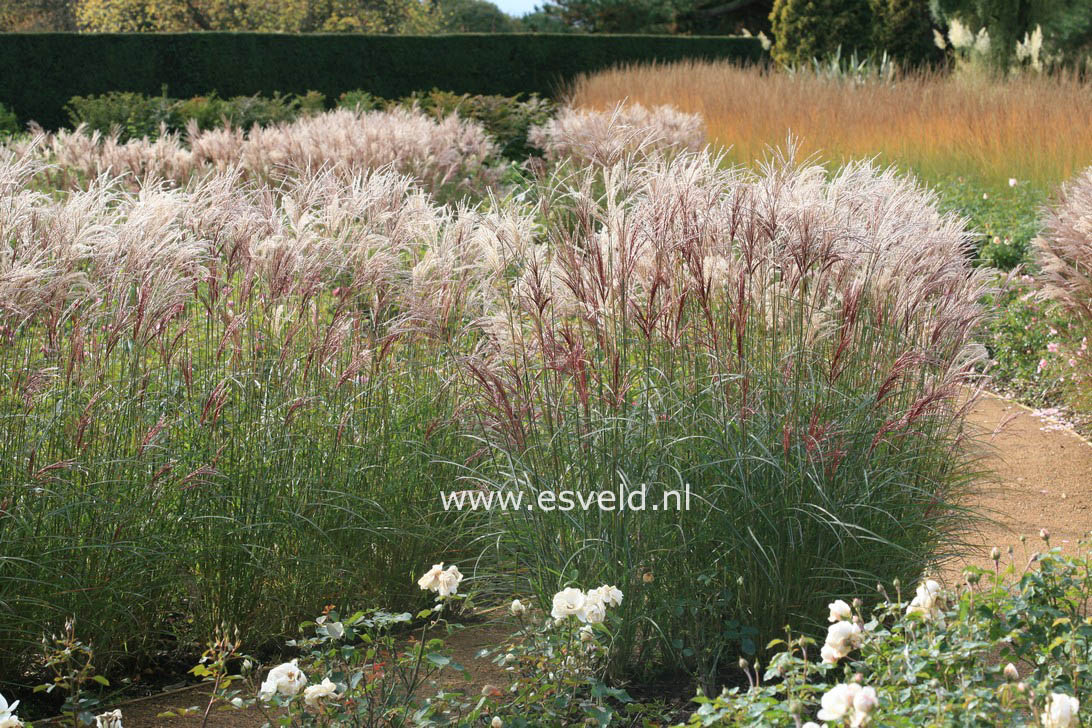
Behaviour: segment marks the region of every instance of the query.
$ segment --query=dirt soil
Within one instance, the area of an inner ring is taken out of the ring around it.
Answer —
[[[997,545],[1004,551],[1010,543],[1015,549],[1018,561],[1045,547],[1038,535],[1040,528],[1049,529],[1051,544],[1073,553],[1081,536],[1092,530],[1092,444],[1073,432],[1055,428],[1050,422],[1035,416],[1029,408],[989,394],[978,402],[970,414],[970,423],[982,431],[989,449],[981,468],[995,473],[994,481],[987,482],[969,505],[984,510],[993,520],[966,537],[969,547],[965,555],[946,565],[943,576],[947,580],[957,579],[964,564],[992,567],[988,550]],[[480,648],[496,646],[514,630],[502,620],[493,620],[466,629],[447,640],[457,662],[468,668],[473,685],[467,687],[456,673],[440,681],[446,687],[467,689],[472,694],[487,684],[503,686],[505,673],[488,659],[475,657]],[[159,713],[175,708],[206,704],[208,689],[197,687],[122,704],[125,728],[200,727],[201,716],[182,718],[157,718]],[[266,720],[258,711],[212,711],[208,725],[212,728],[259,728]],[[1020,535],[1028,536],[1026,545],[1019,542]]]
[[[977,402],[970,415],[970,423],[982,431],[988,449],[982,468],[993,473],[993,479],[985,482],[970,504],[992,520],[965,537],[970,546],[965,555],[947,565],[946,574],[958,574],[965,564],[993,567],[988,551],[997,545],[1004,553],[1011,544],[1018,562],[1047,547],[1039,538],[1040,529],[1048,529],[1051,546],[1058,546],[1068,553],[1076,553],[1079,539],[1092,529],[1092,444],[1071,430],[1059,428],[1049,420],[1034,415],[1030,408],[997,396],[986,395]],[[1020,544],[1021,535],[1026,536],[1026,543]]]

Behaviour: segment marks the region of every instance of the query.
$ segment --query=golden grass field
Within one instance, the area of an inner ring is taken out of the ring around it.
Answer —
[[[854,82],[804,74],[793,75],[754,67],[744,68],[725,62],[688,61],[676,63],[618,68],[578,78],[568,92],[574,106],[604,109],[624,100],[648,105],[671,104],[684,111],[701,113],[706,118],[710,141],[731,148],[731,157],[745,162],[762,156],[767,145],[782,143],[790,133],[799,139],[803,151],[836,162],[849,158],[879,156],[880,160],[914,170],[921,176],[972,175],[987,183],[1004,184],[1010,177],[1052,186],[1092,164],[1092,85],[1068,74],[1022,76],[1000,81],[958,74],[908,73],[891,82]]]

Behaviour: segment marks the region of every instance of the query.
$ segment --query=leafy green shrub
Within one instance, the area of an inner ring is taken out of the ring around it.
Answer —
[[[528,140],[528,133],[531,127],[545,123],[555,112],[555,104],[532,93],[525,101],[518,96],[481,95],[459,94],[434,89],[430,92],[413,94],[400,101],[402,105],[415,105],[438,119],[451,114],[456,114],[462,118],[479,122],[500,146],[503,154],[507,159],[519,161],[527,158],[533,152]]]
[[[344,92],[339,96],[337,104],[338,108],[344,108],[356,111],[370,111],[384,108],[388,102],[384,99],[378,97],[366,91],[358,90]]]
[[[2,103],[0,103],[0,138],[10,136],[19,133],[20,127],[18,119],[15,113]]]
[[[156,139],[163,130],[176,133],[184,131],[191,120],[203,131],[227,124],[247,130],[256,124],[262,126],[293,120],[301,114],[312,114],[324,110],[325,100],[322,94],[313,91],[301,96],[284,96],[275,92],[272,97],[242,96],[226,99],[219,98],[215,93],[183,100],[173,99],[166,96],[149,97],[129,92],[115,92],[97,96],[72,98],[66,108],[73,126],[85,125],[88,129],[107,134],[119,129],[119,141],[142,138]]]
[[[1092,655],[1092,637],[1086,607],[1092,596],[1092,553],[1069,558],[1057,548],[1034,555],[1022,571],[1015,563],[990,571],[972,567],[964,572],[968,583],[955,595],[944,592],[934,581],[920,583],[912,600],[901,593],[887,596],[869,614],[856,599],[852,608],[846,602],[832,603],[827,642],[840,641],[849,653],[833,661],[820,660],[814,639],[791,635],[770,645],[784,648],[761,669],[745,666],[750,688],[726,690],[712,699],[704,697],[687,726],[764,726],[789,728],[809,719],[809,726],[877,725],[894,727],[987,725],[992,726],[1042,725],[1051,728],[1076,728],[1083,723],[1077,712],[1092,699],[1087,674]],[[851,635],[851,639],[831,638],[835,632]]]
[[[95,96],[73,96],[64,107],[73,126],[84,124],[90,129],[106,133],[117,131],[122,140],[145,137],[153,139],[158,137],[163,128],[173,132],[185,125],[175,108],[176,101],[167,97],[164,89],[163,95],[153,97],[131,92],[112,92]]]
[[[815,59],[825,59],[841,49],[847,55],[854,51],[867,52],[872,49],[873,26],[869,0],[775,0],[770,17],[775,40],[771,53],[775,61],[784,66],[795,66],[809,64]]]
[[[870,45],[878,51],[883,51],[904,65],[911,66],[936,65],[943,61],[944,55],[934,42],[932,17],[929,0],[869,0],[873,16],[872,41]]]

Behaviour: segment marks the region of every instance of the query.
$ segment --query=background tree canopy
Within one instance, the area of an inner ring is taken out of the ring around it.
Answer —
[[[1016,43],[1038,26],[1042,28],[1046,44],[1050,52],[1061,56],[1062,60],[1073,61],[1087,53],[1092,43],[1092,4],[1087,0],[932,0],[934,14],[943,21],[958,19],[973,30],[985,27],[991,38],[990,51],[995,66],[1006,69],[1012,61]]]

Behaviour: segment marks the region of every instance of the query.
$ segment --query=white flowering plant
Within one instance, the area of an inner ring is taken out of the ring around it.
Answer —
[[[1086,614],[1092,595],[1092,552],[1074,558],[1049,547],[1049,533],[1042,532],[1049,550],[1031,555],[1021,573],[1013,562],[1003,567],[1001,551],[994,549],[995,569],[967,568],[961,588],[953,593],[928,578],[916,586],[912,594],[890,596],[882,589],[880,602],[867,614],[861,601],[832,603],[827,637],[820,649],[814,639],[796,634],[769,643],[768,649],[780,648],[766,667],[741,661],[748,685],[725,690],[714,698],[701,696],[687,726],[790,726],[812,728],[819,726],[1024,726],[1032,724],[1046,728],[1075,728],[1092,724],[1086,707],[1092,700],[1088,671],[1092,670],[1092,618]]]
[[[459,694],[440,691],[431,699],[422,699],[425,689],[442,669],[465,670],[452,659],[438,635],[458,628],[441,617],[454,601],[466,598],[458,592],[463,576],[456,565],[436,564],[417,581],[420,588],[437,594],[434,606],[416,613],[394,613],[379,609],[359,611],[344,619],[332,605],[314,620],[300,625],[309,636],[287,642],[300,656],[269,669],[255,691],[227,690],[238,675],[215,684],[213,702],[223,702],[227,708],[254,708],[266,715],[266,726],[352,726],[356,728],[396,725],[434,725],[473,715],[475,707]],[[238,654],[239,642],[227,641],[232,656]],[[420,624],[420,632],[409,632],[415,621]],[[206,676],[217,674],[214,668]]]
[[[609,725],[622,713],[637,708],[636,704],[623,688],[609,686],[605,680],[608,652],[613,636],[611,622],[618,619],[611,611],[621,605],[624,595],[615,585],[603,585],[586,591],[575,587],[562,588],[553,596],[549,615],[543,615],[517,599],[510,604],[509,611],[519,624],[519,629],[508,641],[491,650],[483,650],[483,655],[492,655],[494,663],[504,668],[511,678],[506,692],[497,688],[482,690],[491,714],[503,725],[512,728],[547,725]]]
[[[64,724],[76,728],[98,725],[102,722],[95,713],[102,701],[94,686],[109,687],[109,680],[99,673],[95,665],[95,654],[91,644],[78,638],[74,619],[67,619],[61,633],[45,637],[42,641],[44,666],[53,674],[51,680],[34,688],[35,693],[43,692],[50,694],[56,691],[66,695],[60,710]],[[0,724],[4,728],[16,728],[20,723],[9,715]],[[0,708],[0,718],[6,712]]]

